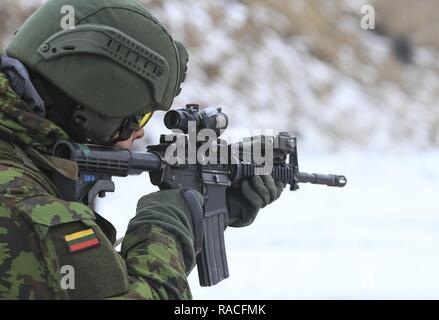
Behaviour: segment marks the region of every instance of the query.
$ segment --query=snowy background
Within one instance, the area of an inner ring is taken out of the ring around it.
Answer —
[[[436,193],[439,189],[439,110],[436,105],[439,92],[439,22],[435,16],[439,3],[434,0],[378,0],[374,1],[338,0],[234,0],[212,1],[180,0],[149,0],[144,2],[169,29],[175,38],[185,43],[190,52],[189,74],[181,95],[175,102],[174,109],[192,101],[205,106],[221,106],[230,116],[234,128],[255,128],[294,132],[299,138],[299,163],[303,171],[344,174],[348,177],[348,184],[343,190],[304,184],[298,192],[285,191],[281,199],[262,211],[255,223],[246,229],[227,229],[226,238],[230,277],[215,287],[200,288],[196,270],[190,276],[194,299],[254,299],[439,298],[439,255],[439,215]],[[100,201],[98,210],[114,223],[122,237],[139,197],[154,190],[147,175],[117,180],[117,192]],[[0,37],[5,37],[15,30],[35,2],[0,1]],[[373,4],[376,10],[376,30],[360,29],[361,8],[365,4]],[[135,145],[140,151],[146,143],[156,143],[163,126],[158,113],[146,130],[147,139]]]

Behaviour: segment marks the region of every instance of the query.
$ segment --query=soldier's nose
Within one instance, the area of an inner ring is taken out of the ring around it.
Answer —
[[[144,130],[142,127],[142,129],[135,132],[134,135],[134,140],[136,140],[140,139],[144,137]]]

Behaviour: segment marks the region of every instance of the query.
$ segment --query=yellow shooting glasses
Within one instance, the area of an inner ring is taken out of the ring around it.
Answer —
[[[143,129],[152,117],[154,112],[150,112],[146,114],[134,116],[130,118],[125,119],[119,129],[112,138],[111,143],[115,143],[121,141],[129,139],[133,134],[136,131]]]
[[[145,127],[145,125],[149,122],[152,117],[154,113],[155,112],[150,112],[141,117],[140,118],[138,122],[139,130]]]

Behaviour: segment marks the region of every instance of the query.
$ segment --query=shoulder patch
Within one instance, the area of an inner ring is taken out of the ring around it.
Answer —
[[[91,228],[63,236],[68,248],[69,253],[73,253],[97,246],[101,243],[100,242],[96,234],[92,228]]]

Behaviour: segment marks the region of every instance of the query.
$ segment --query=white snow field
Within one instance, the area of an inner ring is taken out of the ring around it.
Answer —
[[[350,299],[439,298],[439,258],[437,252],[439,245],[439,213],[437,199],[439,188],[439,152],[426,152],[418,155],[405,153],[382,154],[371,152],[352,151],[333,155],[317,155],[305,151],[300,156],[301,171],[344,174],[348,177],[348,185],[343,189],[304,184],[298,192],[290,192],[286,189],[280,200],[261,211],[259,217],[251,227],[237,229],[229,228],[226,232],[226,240],[230,277],[214,287],[201,288],[198,283],[197,270],[193,271],[189,277],[195,299]],[[116,224],[119,235],[123,235],[128,222],[134,213],[137,199],[144,194],[155,190],[146,176],[117,179],[117,192],[99,202],[99,211]]]

